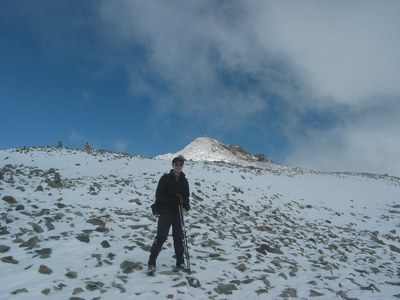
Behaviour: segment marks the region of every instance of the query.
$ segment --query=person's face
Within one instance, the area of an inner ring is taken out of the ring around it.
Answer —
[[[178,161],[172,164],[174,172],[176,173],[180,173],[181,172],[183,167],[183,163]]]

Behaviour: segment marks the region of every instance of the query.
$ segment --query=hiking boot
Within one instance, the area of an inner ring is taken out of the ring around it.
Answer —
[[[147,274],[150,275],[154,275],[156,268],[157,267],[153,264],[148,264]]]
[[[156,265],[156,256],[155,256],[152,254],[151,254],[148,261],[148,268],[150,268],[150,267],[154,269],[155,269]]]
[[[185,264],[183,263],[178,264],[176,265],[176,269],[177,271],[181,271],[188,272],[188,270]]]

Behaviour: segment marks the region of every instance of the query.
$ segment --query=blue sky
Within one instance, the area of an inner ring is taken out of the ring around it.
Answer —
[[[322,170],[386,173],[400,176],[400,144],[398,136],[400,131],[400,42],[398,13],[400,5],[399,1],[250,1],[148,1],[72,0],[68,1],[34,0],[17,1],[1,0],[0,5],[0,117],[3,124],[0,134],[0,148],[55,145],[61,140],[67,147],[82,147],[87,141],[96,148],[150,156],[178,151],[197,137],[208,136],[229,144],[241,145],[253,153],[264,153],[278,163]]]

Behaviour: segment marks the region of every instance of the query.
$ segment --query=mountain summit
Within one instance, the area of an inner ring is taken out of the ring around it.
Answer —
[[[174,157],[180,155],[184,156],[186,160],[199,161],[208,161],[217,162],[219,161],[237,164],[241,165],[256,162],[266,162],[271,163],[272,161],[263,154],[257,154],[253,155],[242,147],[238,146],[224,144],[214,139],[203,137],[199,137],[183,149],[175,153],[170,153],[154,157],[157,159],[170,160]]]

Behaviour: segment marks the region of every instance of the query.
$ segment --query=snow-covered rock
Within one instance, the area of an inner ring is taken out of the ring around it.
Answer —
[[[203,137],[199,137],[183,149],[175,153],[170,153],[154,157],[157,159],[170,160],[179,155],[182,155],[185,159],[193,161],[225,162],[242,165],[257,162],[271,162],[271,160],[264,155],[259,154],[257,155],[253,155],[243,148],[239,146],[230,145],[226,145],[214,139]]]

